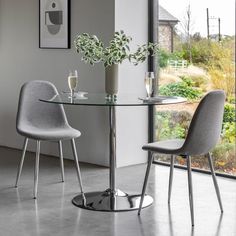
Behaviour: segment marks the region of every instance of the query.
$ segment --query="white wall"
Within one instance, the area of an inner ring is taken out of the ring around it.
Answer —
[[[148,141],[148,115],[146,107],[118,107],[117,112],[117,166],[122,166],[146,162],[147,156],[147,152],[142,151],[142,146]],[[115,30],[118,31],[122,29],[125,33],[133,38],[131,51],[136,49],[137,45],[141,45],[148,42],[148,1],[144,0],[115,0]],[[119,93],[134,93],[145,96],[144,78],[145,72],[147,69],[147,62],[146,62],[137,66],[134,66],[127,62],[121,65],[119,69]]]
[[[38,11],[38,0],[0,0],[0,117],[0,145],[18,148],[22,148],[23,138],[16,134],[15,123],[19,91],[22,84],[27,81],[39,79],[52,81],[59,90],[66,89],[67,85],[66,79],[69,69],[79,69],[80,80],[79,85],[81,90],[92,92],[104,92],[104,67],[100,64],[92,67],[80,61],[80,56],[72,49],[38,49],[39,26]],[[72,42],[76,34],[84,32],[95,34],[107,43],[115,30],[123,29],[129,35],[133,36],[133,45],[147,43],[147,0],[71,0],[71,36]],[[81,131],[82,135],[78,140],[79,160],[104,165],[108,165],[108,143],[109,133],[107,108],[66,106],[66,111],[71,125]],[[140,107],[117,108],[117,165],[121,166],[146,162],[146,152],[141,151],[141,147],[147,140],[147,109]],[[147,67],[146,63],[135,67],[125,62],[120,68],[120,92],[145,94],[143,81],[144,73]],[[42,143],[42,153],[57,155],[57,146],[54,144]],[[71,151],[67,142],[65,148],[65,158],[71,158]],[[31,141],[29,150],[35,150],[35,145]]]
[[[44,80],[48,80],[54,83],[59,90],[65,89],[67,85],[66,77],[69,69],[79,69],[80,79],[79,85],[82,90],[94,92],[104,92],[104,69],[102,65],[97,65],[93,67],[86,65],[80,61],[80,56],[76,54],[72,44],[72,49],[39,49],[38,44],[39,33],[38,0],[0,0],[0,103],[0,145],[21,148],[23,143],[23,138],[16,134],[15,123],[19,91],[21,86],[24,82],[37,79]],[[73,126],[77,128],[82,132],[82,136],[78,140],[78,149],[80,156],[80,160],[88,162],[94,162],[94,156],[97,164],[108,165],[108,123],[107,112],[105,108],[66,107],[68,118]],[[71,0],[71,36],[72,42],[77,33],[87,32],[92,33],[97,35],[106,42],[110,39],[114,31],[114,1],[108,0]],[[44,142],[42,148],[43,153],[57,154],[56,144],[50,145]],[[68,144],[65,147],[65,156],[70,158],[71,154]],[[30,150],[34,150],[35,145],[30,144]]]

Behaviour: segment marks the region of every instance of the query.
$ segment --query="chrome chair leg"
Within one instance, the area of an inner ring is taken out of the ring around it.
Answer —
[[[80,187],[82,196],[84,197],[83,187],[82,185],[82,181],[80,169],[78,159],[76,148],[75,144],[75,140],[73,139],[71,139],[72,151],[73,151],[74,159],[76,167],[77,175],[79,182]]]
[[[148,161],[146,172],[143,186],[142,191],[140,202],[138,213],[139,216],[141,212],[141,211],[144,198],[147,184],[148,179],[150,171],[151,166],[153,159],[153,155],[152,153]]]
[[[189,196],[189,200],[190,208],[191,218],[192,226],[194,226],[194,213],[193,198],[192,184],[192,180],[191,165],[191,156],[187,156],[187,166],[188,178],[188,182]]]
[[[168,197],[168,204],[170,204],[171,193],[172,189],[173,176],[174,164],[175,156],[173,155],[171,155],[170,171],[169,176],[169,182]]]
[[[222,213],[223,211],[223,207],[221,199],[221,197],[217,181],[213,165],[211,155],[209,152],[208,154],[206,154],[208,158],[210,168],[211,172],[214,185],[217,196],[218,202]]]
[[[16,187],[18,186],[18,182],[20,178],[21,174],[24,161],[26,151],[28,142],[28,138],[25,138],[23,148],[21,160],[18,168],[17,176],[15,186]]]
[[[65,178],[64,175],[65,177],[64,172],[64,165],[63,156],[62,145],[62,141],[60,141],[62,140],[58,141],[59,149],[60,161],[61,169],[61,173],[62,181],[63,183]]]
[[[36,156],[35,163],[34,179],[34,199],[38,198],[37,197],[38,183],[39,165],[40,149],[40,142],[41,141],[37,140]]]

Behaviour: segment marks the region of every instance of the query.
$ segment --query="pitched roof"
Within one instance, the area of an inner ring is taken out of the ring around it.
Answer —
[[[159,21],[167,21],[176,22],[176,24],[179,20],[168,12],[168,11],[163,8],[163,7],[159,5]]]

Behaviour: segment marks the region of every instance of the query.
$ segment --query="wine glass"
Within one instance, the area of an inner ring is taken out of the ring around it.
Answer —
[[[154,83],[155,79],[154,72],[146,72],[145,75],[145,86],[147,94],[147,98],[150,98],[153,92],[154,88]]]
[[[75,90],[78,84],[78,73],[76,69],[74,72],[70,71],[69,74],[68,79],[68,83],[70,90],[72,99],[73,97],[74,99],[74,96]]]

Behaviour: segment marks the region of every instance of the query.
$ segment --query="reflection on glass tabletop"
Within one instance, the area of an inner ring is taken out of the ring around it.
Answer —
[[[180,103],[186,102],[186,99],[181,97],[169,96],[158,96],[149,98],[143,97],[137,94],[119,94],[116,96],[112,98],[107,98],[106,94],[98,93],[82,93],[78,94],[73,98],[72,99],[69,93],[62,92],[50,98],[43,98],[43,97],[39,99],[40,101],[58,104],[78,105],[95,106],[141,106],[156,105],[160,105]]]

